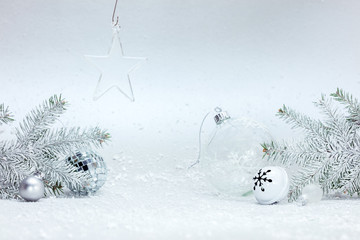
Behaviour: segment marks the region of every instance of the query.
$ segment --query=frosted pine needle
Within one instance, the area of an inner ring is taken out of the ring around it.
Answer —
[[[292,144],[288,143],[271,142],[262,144],[264,151],[269,160],[277,162],[286,166],[293,165],[298,166],[298,171],[292,178],[289,196],[290,201],[296,200],[305,186],[310,183],[316,182],[321,185],[325,193],[329,193],[335,191],[339,191],[351,195],[360,193],[360,136],[358,130],[360,127],[360,104],[356,98],[340,89],[337,89],[336,93],[330,94],[331,98],[322,95],[321,99],[313,104],[321,110],[325,117],[324,121],[314,120],[284,105],[278,112],[278,116],[294,128],[300,128],[304,130],[306,135],[304,141]],[[342,104],[346,109],[339,109],[334,106],[333,100]]]

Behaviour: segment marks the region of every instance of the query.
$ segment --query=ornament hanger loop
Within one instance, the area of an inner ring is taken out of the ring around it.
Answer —
[[[119,27],[120,29],[119,22],[119,16],[116,16],[116,21],[115,19],[115,15],[118,2],[118,0],[116,0],[115,3],[112,16],[112,21],[113,27]]]
[[[222,112],[222,109],[219,107],[217,107],[213,110],[218,113]]]

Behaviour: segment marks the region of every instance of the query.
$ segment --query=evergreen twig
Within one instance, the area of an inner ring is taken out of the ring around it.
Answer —
[[[298,113],[284,105],[278,112],[278,116],[295,127],[302,128],[306,134],[305,141],[293,144],[272,142],[262,144],[265,155],[269,160],[278,162],[286,166],[293,165],[298,166],[298,172],[293,176],[289,194],[289,201],[296,200],[301,193],[303,187],[310,183],[315,182],[319,183],[322,187],[325,193],[329,193],[335,190],[344,192],[351,195],[360,191],[360,136],[357,130],[360,124],[360,106],[356,98],[340,89],[337,89],[336,93],[331,94],[332,100],[327,98],[323,95],[315,105],[321,109],[327,118],[324,122],[313,120],[308,117]],[[339,110],[333,107],[332,99],[341,103],[345,105],[348,115],[344,116]]]
[[[4,104],[0,104],[0,125],[9,123],[10,122],[14,121],[13,116],[10,111],[8,107],[4,107],[6,106]]]

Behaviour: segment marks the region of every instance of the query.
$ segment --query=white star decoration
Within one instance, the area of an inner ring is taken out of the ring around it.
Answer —
[[[113,88],[115,88],[131,101],[135,101],[134,95],[130,78],[130,73],[136,69],[140,66],[142,61],[147,59],[146,58],[134,57],[130,57],[124,56],[123,50],[119,35],[119,31],[114,28],[112,40],[112,44],[110,49],[108,55],[104,56],[93,56],[87,55],[86,58],[98,68],[100,72],[100,76],[98,80],[96,88],[94,92],[93,98],[95,101],[102,97],[106,93]],[[126,88],[129,91],[125,91]]]

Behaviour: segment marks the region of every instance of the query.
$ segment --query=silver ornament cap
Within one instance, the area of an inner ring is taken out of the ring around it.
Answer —
[[[37,201],[43,197],[44,196],[44,192],[45,190],[43,180],[36,176],[30,176],[26,178],[20,183],[19,192],[19,193],[22,198],[27,201]]]
[[[221,108],[217,107],[216,109],[215,107],[215,111],[218,113],[214,116],[214,120],[217,125],[220,125],[221,124],[226,120],[231,118],[227,112],[222,110]]]

